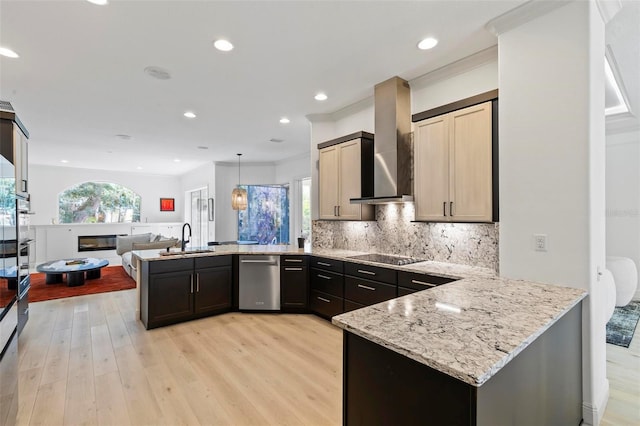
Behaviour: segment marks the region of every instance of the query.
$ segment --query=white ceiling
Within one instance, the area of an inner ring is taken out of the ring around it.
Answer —
[[[178,175],[210,161],[235,161],[237,152],[243,153],[243,162],[276,161],[308,152],[310,128],[305,114],[332,112],[373,94],[374,85],[395,75],[409,80],[495,44],[498,40],[483,27],[489,20],[521,4],[524,0],[496,1],[253,1],[112,1],[106,6],[97,6],[85,1],[48,1],[0,0],[0,45],[14,49],[21,55],[19,59],[0,58],[0,99],[10,101],[30,132],[30,163],[50,165],[76,167]],[[159,66],[169,71],[173,78],[163,81],[150,78],[142,71],[148,66]],[[419,51],[415,44],[426,36],[436,36],[441,42],[431,51]],[[212,41],[225,37],[235,45],[233,52],[223,53],[213,48]],[[330,97],[321,103],[312,98],[320,90]],[[199,116],[190,120],[181,115],[190,109]],[[284,115],[292,121],[287,126],[278,122]],[[119,133],[132,136],[129,141],[116,137]],[[271,138],[284,139],[282,143],[269,142]]]

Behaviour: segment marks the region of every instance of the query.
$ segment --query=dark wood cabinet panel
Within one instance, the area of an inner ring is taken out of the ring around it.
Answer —
[[[316,290],[341,298],[344,296],[344,277],[343,275],[318,269],[311,268],[311,272],[310,285],[312,290]]]
[[[150,328],[177,322],[190,318],[193,313],[193,295],[194,277],[192,271],[182,271],[180,272],[171,272],[159,274],[151,274],[149,277],[149,304],[148,324],[147,328]]]
[[[359,303],[353,302],[345,298],[344,303],[344,313],[348,312],[365,307],[367,306]]]
[[[231,309],[231,288],[232,284],[231,277],[231,266],[223,266],[223,267],[200,269],[196,269],[195,300],[195,310],[194,312],[196,316],[203,316],[217,313]]]
[[[281,287],[280,291],[281,297],[281,310],[284,312],[303,312],[307,310],[308,306],[308,290],[309,286],[308,269],[305,265],[307,262],[284,262],[291,259],[281,259],[280,283]]]
[[[344,263],[345,275],[347,275],[392,284],[397,284],[397,270],[392,269],[348,262]]]
[[[140,304],[141,320],[148,329],[206,316],[231,310],[233,293],[232,286],[233,275],[232,256],[215,256],[208,258],[173,259],[160,261],[142,262],[142,277],[140,285]],[[210,267],[194,268],[196,265],[213,265]]]
[[[410,294],[417,292],[418,290],[402,287],[398,287],[398,297],[404,296]]]
[[[334,272],[340,274],[344,274],[344,262],[332,259],[324,258],[320,257],[312,256],[310,260],[310,266],[313,268],[322,269],[322,270]]]
[[[352,301],[364,305],[369,305],[385,301],[396,297],[397,290],[395,285],[391,285],[349,276],[345,276],[345,288],[344,299]]]
[[[321,316],[328,319],[336,315],[343,313],[344,309],[343,303],[345,299],[314,290],[311,290],[310,307],[312,311]]]

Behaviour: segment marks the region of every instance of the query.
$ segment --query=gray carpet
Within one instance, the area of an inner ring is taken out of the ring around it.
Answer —
[[[606,326],[606,342],[612,344],[628,348],[633,337],[635,329],[640,318],[640,301],[633,301],[624,307],[616,307],[614,313]]]

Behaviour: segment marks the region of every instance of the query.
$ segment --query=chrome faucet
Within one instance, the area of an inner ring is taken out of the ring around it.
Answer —
[[[185,239],[185,228],[188,227],[189,229],[189,233],[188,237],[190,238],[192,236],[191,231],[192,233],[191,227],[189,223],[185,223],[182,228],[182,238],[181,251],[185,251],[186,244],[190,241],[189,239]]]

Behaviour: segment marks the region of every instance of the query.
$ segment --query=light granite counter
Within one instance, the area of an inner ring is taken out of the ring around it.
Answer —
[[[495,272],[488,268],[432,261],[424,261],[407,265],[389,265],[349,258],[353,256],[365,254],[369,252],[338,249],[314,248],[299,249],[292,245],[220,245],[208,247],[189,249],[203,251],[198,253],[175,254],[179,252],[174,249],[172,255],[165,255],[163,250],[136,250],[131,253],[141,261],[157,261],[181,258],[237,254],[245,254],[266,255],[270,254],[293,255],[314,255],[337,260],[388,268],[404,271],[436,275],[451,278],[483,277],[488,278],[495,277]]]
[[[315,255],[338,260],[371,265],[404,271],[436,275],[459,279],[454,282],[336,316],[331,320],[334,324],[350,332],[474,386],[483,384],[586,296],[585,290],[496,277],[493,269],[429,261],[400,266],[370,262],[349,258],[366,252],[339,249],[313,248],[300,249],[291,245],[222,245],[204,248],[200,253],[164,255],[158,250],[133,251],[133,255],[141,261],[161,261],[181,258],[241,254]]]
[[[482,385],[587,295],[584,290],[502,278],[470,277],[438,287],[405,296],[333,317],[332,322],[341,328],[474,386]]]

